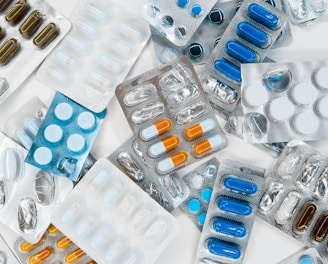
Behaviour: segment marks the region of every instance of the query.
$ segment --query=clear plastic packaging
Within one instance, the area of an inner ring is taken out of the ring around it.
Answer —
[[[20,264],[20,263],[14,254],[6,243],[3,237],[1,235],[0,237],[0,249],[1,247],[0,254],[0,263],[7,264],[5,263],[16,264]]]
[[[308,249],[303,249],[295,253],[281,261],[280,261],[276,264],[323,264],[322,258],[321,257],[315,248],[306,248]]]

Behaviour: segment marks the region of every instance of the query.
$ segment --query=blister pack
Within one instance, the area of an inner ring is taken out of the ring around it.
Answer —
[[[215,4],[216,0],[199,1],[195,0],[179,0],[175,1],[157,0],[147,0],[147,3],[141,8],[141,16],[163,37],[164,37],[177,46],[185,46],[187,43],[199,27]]]
[[[321,257],[315,248],[306,248],[308,249],[303,249],[297,252],[281,261],[276,264],[323,264],[322,258]]]
[[[161,175],[165,175],[185,165],[198,160],[205,156],[226,147],[227,142],[226,138],[222,131],[194,70],[190,61],[186,57],[182,57],[170,64],[148,72],[133,79],[127,81],[117,87],[116,92],[119,102],[128,121],[136,139],[152,173],[156,173]]]
[[[189,195],[189,189],[176,172],[162,176],[155,175],[150,172],[147,164],[139,148],[138,143],[134,138],[131,138],[109,156],[108,159],[122,171],[142,189],[161,205],[165,209],[170,212],[179,206]]]
[[[0,263],[7,264],[5,263],[16,264],[20,264],[20,263],[6,243],[2,236],[0,234]]]
[[[106,115],[106,109],[99,113],[95,113],[84,107],[67,97],[57,92],[37,133],[26,157],[25,162],[29,163],[47,172],[57,175],[66,177],[74,181],[78,181],[80,173],[100,128],[102,122]]]
[[[100,263],[124,264],[131,263],[149,264],[154,262],[177,234],[179,229],[177,220],[127,177],[116,167],[106,159],[100,159],[74,189],[63,205],[52,215],[52,223],[96,261]]]
[[[54,226],[50,225],[47,230],[38,242],[34,244],[29,243],[21,238],[15,241],[14,246],[15,251],[21,263],[26,264],[43,264],[47,263],[56,264],[72,264],[70,263],[79,264],[97,264],[88,255],[79,248],[67,237],[58,229]]]
[[[245,254],[248,241],[256,214],[263,187],[264,177],[264,169],[233,161],[226,160],[221,163],[214,187],[205,222],[198,246],[195,263],[200,264],[227,263],[225,264],[241,263]]]
[[[210,101],[218,107],[231,112],[240,98],[240,92],[242,80],[240,66],[244,63],[257,63],[263,61],[268,51],[274,43],[286,25],[287,21],[287,17],[284,12],[261,0],[248,0],[243,2],[238,11],[231,21],[207,62],[199,75],[202,83]]]
[[[0,44],[0,102],[2,101],[15,91],[39,65],[44,59],[64,37],[70,29],[71,25],[69,21],[55,10],[48,2],[41,0],[4,0],[0,2]],[[19,74],[16,73],[19,68]]]
[[[314,62],[305,62],[257,64],[242,65],[242,75],[243,79],[241,104],[245,116],[243,124],[245,133],[243,135],[245,141],[251,143],[262,143],[282,141],[288,141],[292,139],[297,139],[306,141],[326,139],[327,135],[323,132],[328,130],[328,80],[327,76],[328,70],[328,65],[327,61],[318,61]]]
[[[327,186],[328,178],[328,157],[322,154],[308,145],[300,141],[295,140],[289,142],[273,168],[269,173],[266,180],[263,194],[259,203],[258,214],[262,219],[303,243],[309,247],[313,247],[325,255],[327,254],[328,228],[328,208],[327,204],[328,190]]]
[[[54,210],[64,199],[73,187],[71,181],[61,177],[57,177],[39,170],[39,169],[23,162],[27,151],[11,139],[0,133],[0,158],[1,162],[0,167],[0,221],[26,240],[32,243],[37,242],[50,224],[50,216]]]
[[[183,210],[193,222],[200,231],[201,231],[204,225],[207,212],[213,189],[214,183],[218,174],[219,164],[218,160],[215,157],[199,166],[195,169],[189,173],[183,176],[183,180],[190,189],[190,193],[187,199],[183,202],[179,208]]]
[[[45,61],[37,72],[37,77],[51,87],[61,92],[86,107],[96,112],[100,112],[106,107],[110,100],[114,95],[115,87],[124,80],[139,56],[149,38],[150,34],[147,25],[136,16],[130,13],[129,11],[115,5],[114,1],[108,0],[83,0],[78,2],[75,11],[71,17],[73,28],[67,37]]]

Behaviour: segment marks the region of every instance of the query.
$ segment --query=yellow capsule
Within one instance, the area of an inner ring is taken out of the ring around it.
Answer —
[[[53,249],[50,247],[48,247],[38,252],[31,256],[28,260],[28,264],[39,264],[53,255]]]
[[[68,237],[64,237],[60,239],[56,242],[56,247],[60,249],[65,249],[73,243]]]
[[[15,25],[21,21],[26,14],[30,8],[30,6],[26,0],[19,0],[6,14],[5,18],[7,22],[11,25]]]
[[[20,48],[20,44],[19,43],[16,39],[12,38],[4,42],[0,47],[0,65],[3,66],[9,63],[12,58],[16,55]]]
[[[36,10],[35,9],[21,25],[19,28],[19,31],[23,37],[27,38],[31,38],[41,25],[43,21],[43,15],[40,11]]]
[[[45,236],[42,236],[40,240],[37,243],[33,244],[26,242],[21,243],[19,247],[22,252],[28,252],[35,248],[44,242],[45,238]]]
[[[87,254],[79,248],[78,248],[73,251],[67,254],[65,258],[65,262],[68,264],[74,263]]]
[[[4,10],[13,0],[0,0],[0,12]]]
[[[87,264],[98,264],[94,261],[92,260],[86,263]]]
[[[59,229],[54,226],[55,225],[50,225],[47,230],[47,231],[50,235],[54,235],[58,233],[59,233]]]
[[[58,27],[54,23],[50,23],[44,28],[42,30],[33,40],[34,45],[38,48],[40,49],[44,49],[45,48],[58,36],[60,31]]]

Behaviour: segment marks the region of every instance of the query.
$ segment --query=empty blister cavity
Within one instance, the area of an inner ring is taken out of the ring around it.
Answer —
[[[290,192],[285,198],[280,205],[274,217],[277,224],[282,225],[286,224],[291,218],[296,209],[297,205],[298,205],[301,198],[301,195],[297,192]]]
[[[55,195],[55,190],[56,192],[55,185],[54,176],[41,170],[40,170],[35,177],[34,185],[34,189],[36,196],[38,204],[39,203],[43,205],[47,205],[53,202]]]
[[[257,138],[260,138],[267,134],[267,130],[268,122],[267,118],[263,115],[259,113],[250,113],[246,115],[244,122],[244,127],[247,133]]]
[[[5,181],[1,180],[0,181],[0,209],[3,208],[6,203],[7,197],[7,189]]]
[[[259,203],[259,207],[258,205],[259,211],[263,214],[269,214],[272,210],[275,205],[279,203],[278,202],[284,190],[284,188],[283,184],[276,182],[271,182],[267,188],[266,189]]]
[[[322,164],[322,160],[319,155],[314,155],[309,157],[308,157],[303,165],[303,167],[299,177],[297,180],[297,183],[302,185],[304,187],[308,187],[310,183],[314,180],[315,177],[317,172]]]
[[[226,104],[232,104],[236,102],[238,98],[237,91],[232,88],[212,77],[206,77],[204,81],[203,85],[206,92],[211,96]]]
[[[160,115],[164,112],[164,107],[163,103],[159,102],[155,102],[145,106],[140,110],[136,111],[133,113],[131,118],[132,120],[135,124],[139,124],[143,123]]]
[[[124,96],[124,103],[128,106],[134,106],[153,98],[156,94],[156,88],[155,86],[151,84],[147,84],[147,85],[142,86],[135,89],[131,91]]]
[[[195,119],[199,117],[204,114],[205,114],[206,108],[206,106],[204,102],[201,102],[197,103],[192,106],[188,107],[184,109],[180,112],[175,115],[176,122],[179,124],[185,124],[191,122]]]
[[[173,198],[181,198],[185,196],[187,192],[184,187],[179,180],[177,175],[174,173],[172,174],[166,175],[159,178],[160,183],[161,183]]]
[[[289,87],[292,81],[292,77],[291,73],[288,69],[282,68],[277,68],[279,69],[275,69],[267,71],[262,78],[262,81],[264,85],[269,91],[278,92],[282,92],[286,91]]]
[[[288,7],[288,11],[289,9],[293,17],[293,19],[298,20],[304,20],[308,14],[308,8],[307,4],[305,0],[288,0],[287,2],[286,0]]]
[[[141,181],[144,177],[144,172],[140,166],[138,164],[131,156],[128,152],[121,152],[117,157],[117,159],[119,163],[123,168],[124,170],[128,175],[131,179],[137,182]]]
[[[37,222],[37,210],[35,202],[30,198],[22,198],[17,206],[17,218],[19,229],[23,232],[30,232],[34,230],[36,226]]]
[[[10,148],[6,150],[5,150],[4,154],[2,158],[2,165],[3,179],[7,180],[8,181],[18,181],[23,174],[24,172],[24,166],[23,157],[22,153],[18,150],[14,148]]]
[[[304,159],[304,153],[296,146],[288,149],[283,160],[280,163],[277,170],[278,175],[282,178],[285,179],[291,178],[295,173]]]
[[[179,90],[168,95],[167,99],[168,103],[171,107],[176,107],[188,101],[198,97],[199,95],[199,91],[196,85],[189,85]]]
[[[319,200],[322,199],[323,199],[327,196],[328,192],[328,168],[326,167],[321,173],[314,188],[313,193],[314,197]]]

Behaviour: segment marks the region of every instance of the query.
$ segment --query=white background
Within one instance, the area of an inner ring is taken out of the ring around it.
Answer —
[[[300,243],[259,219],[256,219],[243,263],[250,264],[272,264],[288,256],[304,246]],[[273,51],[268,55],[273,59],[280,61],[311,60],[328,59],[328,39],[327,35],[328,23],[328,17],[306,27],[292,26],[294,40],[289,47]],[[98,158],[109,156],[112,152],[132,135],[131,131],[115,97],[107,107],[108,115],[92,150],[93,155]],[[181,224],[181,230],[174,241],[160,257],[155,264],[192,264],[198,243],[200,233],[189,219],[176,209],[173,213]],[[4,129],[5,122],[16,110],[34,96],[38,96],[45,104],[49,105],[55,92],[37,80],[34,73],[21,87],[4,102],[0,104],[0,130]],[[274,159],[268,154],[228,134],[229,146],[215,155],[219,159],[233,159],[268,168],[273,165]],[[132,77],[144,72],[156,66],[151,40],[128,77]],[[79,0],[48,0],[51,4],[68,18]],[[129,9],[137,14],[141,6],[145,0],[112,0],[117,4]],[[12,245],[15,235],[1,225],[0,232]],[[328,155],[328,141],[310,143]],[[191,170],[192,166],[181,170],[181,175]],[[174,6],[174,0],[166,0],[171,1]],[[198,163],[193,166],[201,165]]]

